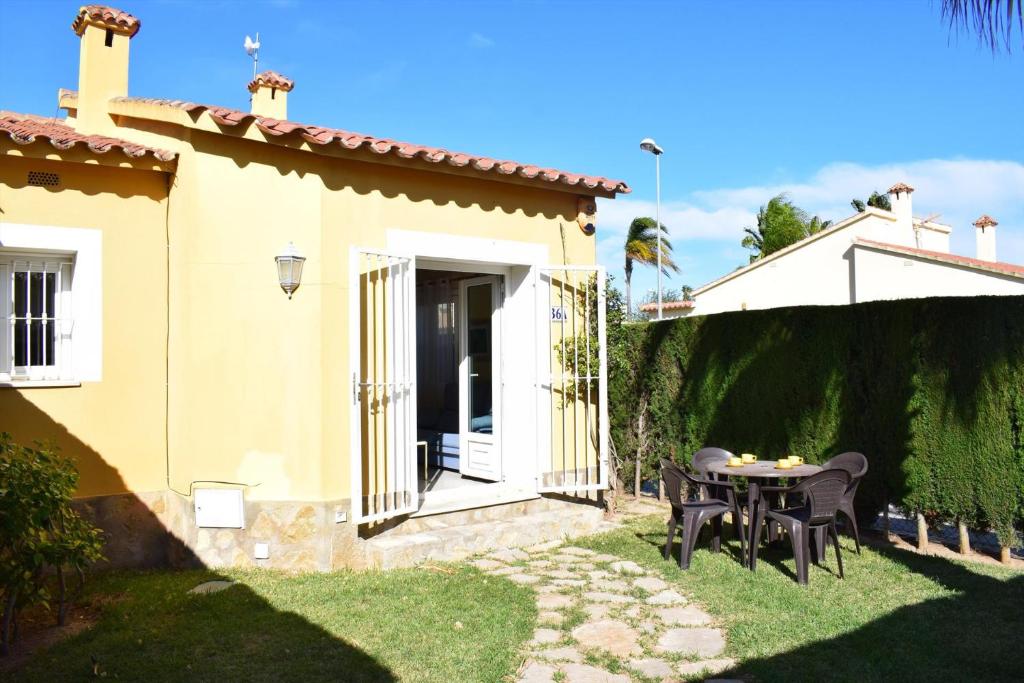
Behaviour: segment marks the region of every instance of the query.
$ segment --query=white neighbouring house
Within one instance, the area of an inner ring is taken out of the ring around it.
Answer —
[[[950,296],[1009,295],[1024,294],[1024,266],[996,261],[995,220],[985,214],[975,221],[977,254],[974,258],[949,253],[950,226],[912,217],[912,187],[900,182],[889,189],[891,212],[871,207],[771,255],[736,270],[693,291],[694,302],[664,302],[663,318],[673,318],[733,311],[808,305],[839,305],[881,300]],[[656,317],[657,304],[647,304],[641,310]]]

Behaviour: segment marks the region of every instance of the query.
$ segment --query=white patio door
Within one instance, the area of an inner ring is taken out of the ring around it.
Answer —
[[[607,360],[605,338],[605,269],[599,266],[571,266],[555,265],[537,269],[535,285],[538,322],[538,388],[537,415],[538,437],[538,490],[544,492],[580,493],[607,489],[609,473],[607,395]]]
[[[460,474],[496,482],[502,479],[500,430],[501,426],[501,294],[501,276],[486,276],[461,281],[459,297],[460,319],[460,389],[459,394],[460,444]]]
[[[350,424],[351,444],[352,518],[354,523],[373,522],[416,511],[419,502],[416,462],[416,429],[415,258],[381,251],[353,248],[350,253],[349,338],[352,400]]]

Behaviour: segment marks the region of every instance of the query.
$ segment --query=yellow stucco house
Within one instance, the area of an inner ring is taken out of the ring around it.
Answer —
[[[141,21],[117,9],[88,5],[71,24],[80,41],[79,88],[57,93],[66,120],[0,112],[0,428],[22,441],[52,440],[80,463],[80,504],[108,533],[108,555],[114,564],[194,563],[320,569],[342,566],[391,566],[590,530],[600,521],[599,492],[608,486],[603,271],[596,264],[595,199],[630,191],[620,182],[287,121],[291,80],[269,71],[250,82],[252,112],[128,95],[129,52]]]

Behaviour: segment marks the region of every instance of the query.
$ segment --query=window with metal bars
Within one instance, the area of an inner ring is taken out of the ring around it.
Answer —
[[[49,380],[65,378],[70,354],[70,307],[72,264],[71,257],[50,255],[8,254],[0,253],[0,321],[6,322],[0,340],[0,377],[9,380]]]

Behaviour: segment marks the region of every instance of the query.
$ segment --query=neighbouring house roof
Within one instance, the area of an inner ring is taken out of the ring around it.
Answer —
[[[988,261],[964,256],[886,243],[857,238],[854,244],[882,251],[917,257],[945,264],[960,266],[1001,274],[1009,275],[1020,278],[1024,278],[1024,265]]]
[[[294,88],[294,81],[276,72],[270,70],[259,73],[248,85],[248,90],[253,93],[262,85],[277,88],[283,91],[288,92]]]
[[[998,225],[998,223],[995,219],[991,217],[986,214],[982,214],[973,224],[976,228],[994,227]]]
[[[146,146],[116,138],[99,135],[82,135],[59,120],[5,111],[0,111],[0,135],[5,134],[15,143],[21,145],[29,145],[38,140],[46,140],[57,150],[68,150],[79,145],[83,146],[96,155],[100,155],[116,150],[133,159],[151,155],[159,161],[170,161],[176,158],[175,153]]]
[[[693,308],[696,303],[693,301],[662,301],[662,310],[664,311],[683,310]],[[639,307],[642,312],[657,312],[658,306],[656,302],[644,304]]]
[[[81,36],[85,29],[86,25],[90,23],[125,32],[131,37],[137,34],[141,27],[141,21],[136,17],[119,9],[100,5],[88,5],[80,8],[79,12],[71,26],[75,33]]]
[[[509,176],[548,185],[558,185],[613,194],[625,194],[632,191],[624,181],[597,176],[585,175],[508,160],[503,160],[373,136],[345,130],[275,119],[220,106],[158,98],[118,97],[111,100],[111,104],[145,105],[181,111],[195,118],[206,112],[217,125],[224,127],[246,126],[251,123],[270,139],[295,135],[311,145],[325,146],[336,145],[351,151],[362,149],[397,160],[418,160],[460,168],[468,168],[491,175],[496,181]],[[70,109],[77,108],[77,92],[62,89],[60,93],[61,106]]]
[[[865,210],[844,219],[824,230],[804,238],[793,244],[755,261],[746,266],[741,267],[694,290],[693,295],[698,295],[717,286],[751,271],[771,263],[795,251],[846,228],[870,216],[877,216],[891,221],[896,219],[892,213],[872,207],[866,207]]]

